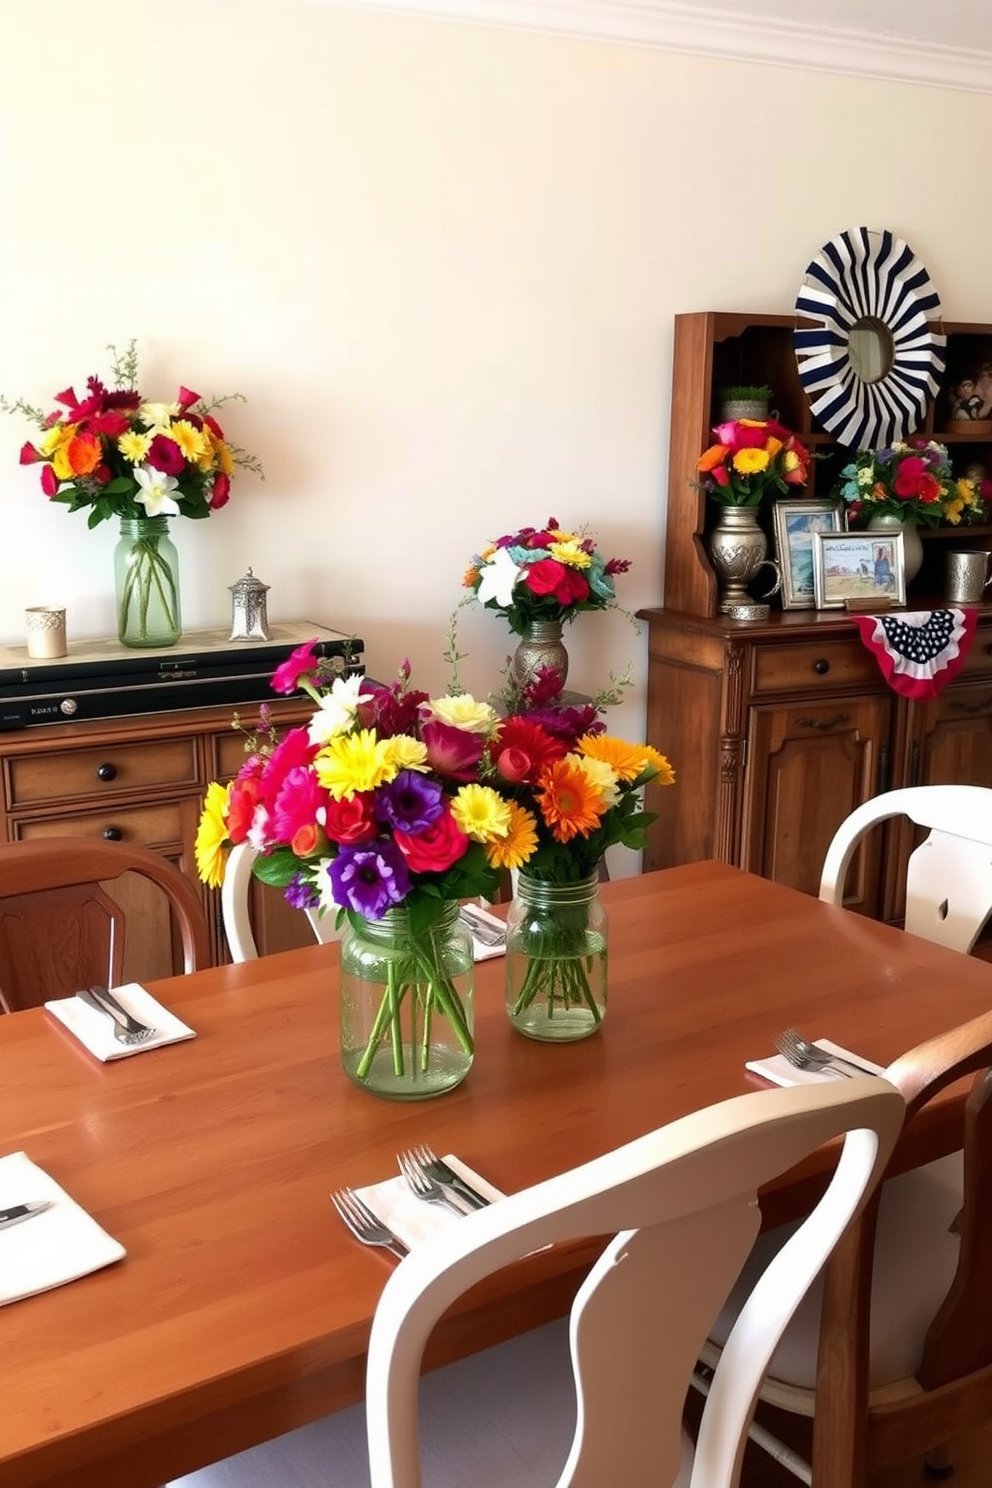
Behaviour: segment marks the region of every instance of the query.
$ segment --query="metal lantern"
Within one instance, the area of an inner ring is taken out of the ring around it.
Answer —
[[[266,598],[269,587],[254,576],[250,567],[245,576],[229,588],[232,595],[232,621],[231,640],[267,640],[271,638],[267,627]]]

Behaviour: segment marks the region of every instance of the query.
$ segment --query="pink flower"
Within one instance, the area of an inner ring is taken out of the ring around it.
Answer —
[[[562,564],[548,557],[526,568],[523,581],[532,592],[539,595],[553,595],[557,602],[564,607],[585,601],[589,594],[589,584],[580,571]]]
[[[427,749],[427,762],[435,772],[445,778],[458,781],[470,781],[476,779],[476,769],[485,745],[484,737],[437,721],[433,720],[423,726],[421,737]]]
[[[319,810],[328,800],[327,792],[319,785],[315,776],[307,766],[299,765],[287,770],[273,805],[268,824],[270,833],[279,841],[291,844],[297,840],[302,832],[313,828]],[[308,834],[308,839],[314,835],[312,829]],[[308,851],[315,851],[316,843]]]
[[[158,434],[153,437],[146,456],[147,464],[167,475],[176,476],[182,473],[185,466],[185,458],[181,449],[177,443],[166,435]]]
[[[317,637],[294,650],[288,659],[277,667],[273,675],[271,685],[275,692],[285,695],[291,694],[298,686],[301,678],[314,674],[317,669],[317,662],[312,651],[317,642]]]

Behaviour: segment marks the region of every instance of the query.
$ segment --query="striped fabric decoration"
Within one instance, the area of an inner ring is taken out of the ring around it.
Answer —
[[[945,364],[946,337],[932,329],[931,320],[940,317],[941,305],[925,268],[905,242],[888,231],[862,227],[839,234],[822,248],[807,268],[796,303],[796,316],[818,324],[798,326],[793,335],[799,374],[816,420],[844,446],[851,449],[876,449],[903,439],[922,425],[929,398],[935,397]],[[849,343],[852,328],[865,320],[879,322],[892,335],[891,364],[876,380],[866,381],[853,364]]]

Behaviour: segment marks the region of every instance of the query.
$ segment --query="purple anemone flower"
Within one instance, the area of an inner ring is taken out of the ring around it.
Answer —
[[[409,871],[399,847],[390,840],[359,846],[344,846],[328,868],[335,902],[370,919],[379,919],[391,908],[402,903],[410,888]]]
[[[288,903],[295,909],[305,910],[318,907],[320,900],[317,890],[300,874],[296,874],[284,891],[284,896]]]
[[[398,772],[394,780],[378,788],[375,793],[375,808],[377,819],[410,835],[420,835],[439,818],[443,809],[443,794],[440,784],[413,770],[405,769]]]

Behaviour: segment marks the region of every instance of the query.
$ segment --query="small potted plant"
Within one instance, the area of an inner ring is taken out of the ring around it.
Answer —
[[[728,386],[719,390],[718,397],[720,401],[720,416],[722,422],[743,419],[764,420],[768,418],[770,401],[774,391],[767,385],[747,385],[741,384]]]

